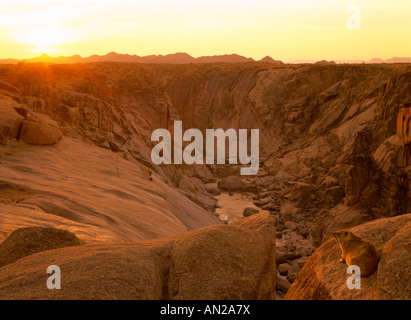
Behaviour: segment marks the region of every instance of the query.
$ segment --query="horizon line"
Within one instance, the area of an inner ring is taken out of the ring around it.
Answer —
[[[0,58],[0,62],[4,60],[14,60],[19,61],[39,59],[42,57],[46,57],[51,59],[68,58],[78,57],[82,59],[87,59],[93,57],[103,57],[107,56],[111,54],[134,57],[138,58],[159,57],[173,56],[174,55],[183,54],[191,58],[196,59],[208,57],[216,57],[233,56],[237,56],[241,58],[248,59],[258,62],[266,58],[270,58],[277,62],[281,62],[285,64],[311,63],[320,62],[325,61],[323,62],[348,63],[373,63],[370,61],[377,60],[381,61],[375,63],[383,63],[387,60],[392,60],[397,59],[401,60],[403,59],[410,60],[404,63],[411,62],[411,56],[407,57],[395,56],[386,59],[382,58],[376,57],[369,59],[331,59],[322,58],[318,59],[304,59],[304,58],[289,60],[278,60],[267,54],[263,58],[259,59],[254,58],[243,55],[236,53],[229,53],[209,55],[194,56],[186,52],[182,51],[178,51],[173,53],[161,54],[155,54],[141,55],[130,53],[123,53],[114,51],[110,51],[104,54],[99,54],[95,53],[88,56],[83,56],[79,54],[53,56],[46,52],[41,53],[39,56],[36,56],[24,58]]]

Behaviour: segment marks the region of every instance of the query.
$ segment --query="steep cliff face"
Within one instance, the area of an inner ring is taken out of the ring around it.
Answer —
[[[150,139],[152,131],[158,128],[168,128],[172,133],[174,120],[183,120],[183,129],[198,128],[204,132],[208,128],[259,129],[261,162],[275,182],[284,187],[288,181],[297,181],[315,185],[313,195],[320,203],[309,201],[307,205],[314,204],[314,210],[332,207],[343,202],[349,206],[362,205],[373,217],[394,215],[409,212],[407,168],[408,164],[409,118],[406,107],[410,102],[410,65],[335,65],[329,66],[305,65],[229,64],[163,65],[150,65],[126,63],[95,63],[91,64],[64,65],[23,64],[4,67],[2,81],[15,89],[6,91],[8,95],[35,111],[49,114],[70,132],[91,140],[98,145],[122,153],[126,159],[136,160],[158,172],[177,186],[182,176],[196,177],[205,182],[211,182],[210,167],[201,169],[204,173],[199,176],[198,166],[153,166],[149,156],[153,145]],[[398,130],[399,146],[393,147],[392,140]],[[206,200],[196,200],[204,206],[212,208]],[[283,200],[284,193],[271,195]],[[195,193],[189,195],[195,199]]]

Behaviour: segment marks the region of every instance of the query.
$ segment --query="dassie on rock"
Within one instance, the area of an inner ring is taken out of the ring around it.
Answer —
[[[371,242],[360,237],[354,234],[347,229],[342,229],[332,234],[338,242],[340,247],[342,251],[342,256],[339,262],[345,262],[348,266],[352,265],[356,265],[360,268],[361,276],[366,277],[370,276],[375,273],[377,269],[380,256],[375,246]]]

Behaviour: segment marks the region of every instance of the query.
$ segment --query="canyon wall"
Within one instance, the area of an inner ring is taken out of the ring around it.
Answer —
[[[252,192],[255,205],[276,218],[276,263],[282,277],[277,277],[277,288],[285,292],[316,248],[329,241],[331,233],[342,228],[349,228],[380,218],[389,218],[411,212],[411,135],[410,131],[411,89],[411,64],[376,65],[276,65],[265,63],[149,64],[104,62],[85,64],[20,64],[0,66],[0,141],[0,155],[2,180],[0,187],[3,210],[2,238],[18,227],[27,226],[28,217],[35,226],[54,227],[63,225],[88,243],[131,241],[169,236],[220,222],[214,213],[218,205],[215,195],[221,192]],[[240,176],[240,165],[153,165],[150,155],[154,144],[150,138],[154,129],[167,128],[173,135],[173,124],[177,120],[183,121],[183,130],[198,128],[205,134],[205,129],[260,129],[260,166],[256,176]],[[25,139],[25,131],[37,132],[34,141]],[[45,142],[43,133],[52,132],[52,139]],[[64,184],[59,181],[60,173],[64,173]],[[53,145],[48,148],[33,145]],[[60,164],[50,166],[54,160]]]
[[[35,111],[45,113],[56,119],[68,134],[78,135],[100,146],[122,153],[125,158],[138,161],[163,175],[177,187],[182,176],[199,179],[203,182],[213,181],[210,172],[217,170],[214,166],[153,166],[149,156],[153,145],[150,139],[152,131],[158,128],[166,128],[173,132],[173,120],[183,120],[183,129],[198,128],[204,132],[208,128],[260,129],[260,149],[262,170],[270,176],[276,188],[285,191],[272,194],[272,198],[284,200],[290,188],[288,181],[309,184],[311,198],[316,199],[296,207],[311,210],[330,209],[341,203],[350,207],[360,205],[372,218],[406,213],[411,210],[408,185],[409,147],[408,127],[404,129],[399,114],[410,107],[411,70],[409,65],[338,65],[328,66],[306,65],[273,65],[257,63],[229,64],[168,65],[120,63],[101,63],[69,65],[20,64],[15,66],[3,66],[1,80],[15,89],[6,91],[7,95]],[[195,179],[192,189],[196,192],[203,189]],[[258,181],[253,184],[258,191],[267,191]],[[208,201],[196,200],[207,207]]]

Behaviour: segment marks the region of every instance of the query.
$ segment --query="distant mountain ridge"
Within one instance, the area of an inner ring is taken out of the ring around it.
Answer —
[[[111,52],[104,55],[93,55],[84,58],[79,55],[67,56],[51,57],[45,53],[38,57],[27,59],[0,59],[0,64],[16,64],[23,61],[32,63],[39,62],[45,62],[61,64],[81,63],[100,62],[104,62],[108,61],[115,62],[155,63],[183,64],[196,63],[234,63],[257,62],[275,64],[284,64],[281,60],[276,60],[269,56],[266,56],[260,60],[256,60],[250,57],[248,58],[244,56],[236,54],[229,54],[209,56],[203,56],[195,58],[188,54],[183,52],[179,52],[165,55],[153,55],[141,56]],[[358,64],[365,63],[369,64],[388,63],[411,63],[411,57],[392,57],[394,58],[384,60],[379,58],[374,58],[368,61],[360,60],[337,60],[331,61],[323,60],[319,61],[313,60],[297,60],[287,62],[290,64]]]
[[[362,60],[335,60],[331,61],[323,60],[318,61],[316,60],[296,60],[288,62],[288,63],[293,64],[363,64],[361,63],[370,64],[376,64],[385,63],[389,64],[396,63],[411,63],[411,57],[402,57],[400,58],[396,57],[392,57],[394,58],[384,60],[380,58],[374,58],[368,61]]]
[[[260,60],[254,60],[253,58],[249,58],[236,54],[231,54],[208,56],[204,56],[195,58],[188,54],[180,52],[166,55],[155,55],[141,56],[111,52],[105,55],[94,55],[83,58],[78,55],[67,57],[63,56],[57,57],[51,57],[46,54],[45,53],[38,57],[29,59],[0,59],[0,63],[11,64],[15,64],[21,61],[30,62],[45,62],[66,64],[69,63],[78,63],[101,62],[105,61],[122,62],[153,63],[187,64],[188,63],[215,63],[220,62],[231,63],[254,62],[258,62],[278,64],[283,64],[283,61],[275,60],[268,56]]]

